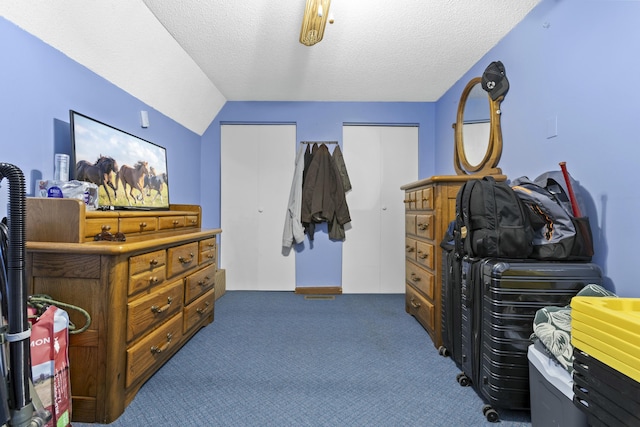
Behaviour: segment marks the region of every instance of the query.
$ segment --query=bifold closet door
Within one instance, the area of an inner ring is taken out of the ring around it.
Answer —
[[[343,293],[405,293],[405,229],[404,192],[400,190],[400,186],[418,180],[418,126],[343,126],[343,154],[353,189],[346,195],[351,215],[351,227],[346,233],[346,239],[343,245],[342,270],[342,283]]]
[[[282,252],[282,233],[294,169],[296,149],[296,125],[222,125],[221,130],[221,228],[220,263],[226,270],[226,286],[228,290],[290,291],[295,290],[295,252],[284,256]]]

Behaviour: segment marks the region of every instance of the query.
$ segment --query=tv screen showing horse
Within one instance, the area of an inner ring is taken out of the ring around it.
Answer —
[[[98,186],[99,196],[99,206],[104,209],[169,209],[169,195],[166,152],[165,148],[153,143],[71,110],[70,115],[71,132],[73,148],[73,176],[76,180],[94,183]]]

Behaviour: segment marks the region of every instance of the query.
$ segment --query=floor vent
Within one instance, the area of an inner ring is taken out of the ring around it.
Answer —
[[[335,300],[335,295],[305,295],[304,298],[306,300]]]

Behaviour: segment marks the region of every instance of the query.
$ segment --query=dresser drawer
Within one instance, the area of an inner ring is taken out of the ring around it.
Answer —
[[[434,196],[433,187],[428,187],[421,190],[416,191],[416,209],[421,210],[430,210],[434,209]]]
[[[160,284],[165,280],[166,272],[166,250],[160,250],[129,258],[129,277],[128,294],[131,295],[156,285]]]
[[[185,227],[186,223],[185,216],[162,216],[158,218],[158,226],[159,230],[163,230],[170,229]]]
[[[214,287],[215,281],[216,265],[210,265],[188,276],[185,281],[185,303],[187,304],[207,291]]]
[[[167,249],[167,277],[172,277],[197,266],[198,264],[198,250],[199,252],[198,242],[193,242],[191,243]]]
[[[406,281],[417,289],[430,299],[434,300],[434,290],[435,280],[434,275],[409,261],[406,261]]]
[[[433,331],[435,323],[435,309],[433,304],[426,299],[410,285],[406,285],[405,299],[406,311],[413,316],[429,331]]]
[[[151,232],[157,230],[157,217],[136,217],[132,218],[119,218],[119,231],[126,234],[131,233]]]
[[[164,264],[162,266],[151,271],[147,271],[131,275],[129,278],[128,295],[133,295],[137,293],[163,283],[167,277],[165,276],[166,270]]]
[[[406,258],[416,261],[416,247],[417,249],[416,243],[417,243],[415,239],[409,238],[405,238],[405,250]]]
[[[129,257],[129,274],[131,275],[146,271],[153,271],[161,268],[166,265],[166,254],[165,250],[160,250],[151,252],[140,255]]]
[[[414,214],[405,214],[405,230],[406,234],[410,234],[415,235],[416,233],[416,215]]]
[[[199,242],[199,263],[202,264],[206,263],[213,262],[217,264],[216,255],[217,254],[216,239],[214,238],[203,240]]]
[[[157,370],[164,361],[179,347],[182,337],[182,326],[183,320],[182,311],[181,311],[153,332],[134,345],[127,349],[126,374],[126,388],[133,384],[147,372],[153,371]]]
[[[435,245],[426,242],[416,241],[416,259],[419,263],[432,270],[434,269],[435,249]]]
[[[89,240],[93,240],[95,236],[103,231],[109,231],[114,234],[118,231],[118,219],[113,217],[111,218],[102,218],[86,219],[85,224],[85,237]]]
[[[187,333],[192,328],[201,323],[204,318],[211,316],[211,321],[213,321],[214,306],[215,300],[215,293],[214,289],[211,289],[184,309],[184,316],[183,333]]]
[[[423,195],[423,191],[424,190],[420,189],[411,192],[411,200],[412,200],[410,204],[412,210],[424,210]]]
[[[157,290],[150,294],[134,300],[127,304],[127,341],[131,341],[147,331],[155,328],[175,313],[180,311],[183,305],[183,301],[184,289],[182,280],[178,280]]]
[[[186,216],[185,217],[185,226],[188,227],[197,227],[198,225],[198,218],[200,218],[196,215],[188,215]]]
[[[426,239],[433,239],[435,234],[435,216],[432,214],[428,214],[424,215],[417,215],[416,218],[415,233],[419,236]]]
[[[405,205],[407,209],[412,211],[417,209],[416,201],[418,197],[417,191],[414,191],[406,193],[405,198]]]

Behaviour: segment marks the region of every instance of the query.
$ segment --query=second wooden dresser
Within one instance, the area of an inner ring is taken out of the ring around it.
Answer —
[[[439,245],[451,220],[455,219],[456,196],[461,185],[470,179],[479,178],[479,175],[453,175],[451,176],[437,176],[407,184],[400,188],[405,191],[405,248],[406,254],[405,285],[406,293],[405,300],[407,313],[413,315],[423,326],[430,336],[436,349],[442,346],[441,298],[442,282],[442,251]],[[496,176],[496,180],[504,180],[504,176]]]

